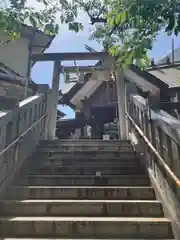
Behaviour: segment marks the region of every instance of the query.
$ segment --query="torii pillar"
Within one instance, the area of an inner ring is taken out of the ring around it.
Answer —
[[[61,61],[58,60],[54,61],[53,75],[52,84],[52,88],[48,101],[48,140],[55,140],[56,134],[56,129],[57,113],[58,101],[59,95],[59,91],[60,73],[61,69],[60,62]]]
[[[126,140],[128,139],[127,132],[127,127],[126,110],[126,90],[125,86],[124,75],[123,70],[119,68],[119,69],[116,70],[116,78],[117,94],[118,106],[119,124],[119,135],[121,140]]]

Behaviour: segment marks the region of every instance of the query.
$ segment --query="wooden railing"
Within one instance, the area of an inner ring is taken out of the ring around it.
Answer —
[[[3,195],[6,188],[10,183],[13,179],[16,173],[23,163],[34,151],[40,140],[45,140],[47,133],[46,134],[47,124],[47,103],[48,89],[44,89],[44,92],[38,93],[36,95],[24,100],[19,103],[19,107],[11,111],[5,112],[0,112],[0,195]]]
[[[155,110],[149,109],[147,101],[139,95],[131,95],[127,102],[127,110],[128,130],[130,138],[131,139],[135,149],[141,157],[141,161],[145,166],[150,176],[152,181],[156,185],[155,188],[162,201],[164,202],[164,205],[167,211],[167,215],[175,222],[177,223],[176,228],[179,224],[180,220],[180,150],[180,121],[170,115],[164,111],[159,109]]]

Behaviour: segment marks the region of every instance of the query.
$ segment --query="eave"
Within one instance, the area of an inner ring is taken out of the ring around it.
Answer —
[[[41,30],[35,29],[31,26],[30,26],[23,24],[22,26],[21,33],[21,37],[24,38],[28,39],[32,48],[32,53],[39,53],[39,54],[44,52],[51,44],[55,37],[55,34],[54,36],[48,35],[42,32]],[[36,62],[37,61],[32,61],[32,67]]]

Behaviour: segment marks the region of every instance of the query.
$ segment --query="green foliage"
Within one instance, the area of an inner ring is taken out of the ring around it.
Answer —
[[[113,56],[117,59],[117,63],[124,65],[128,65],[132,63],[136,63],[142,67],[147,66],[150,64],[147,54],[149,50],[151,50],[158,33],[163,30],[166,31],[169,37],[173,32],[177,36],[180,31],[180,0],[164,0],[163,3],[159,0],[76,0],[36,0],[44,5],[43,9],[38,11],[35,9],[27,7],[26,0],[9,0],[9,4],[7,8],[0,8],[0,29],[15,39],[19,37],[21,25],[27,23],[37,29],[39,29],[50,35],[55,35],[59,30],[60,24],[68,24],[70,30],[77,32],[83,29],[83,24],[77,21],[78,16],[81,10],[85,11],[93,23],[98,22],[95,26],[95,29],[89,39],[94,39],[103,44],[104,48]],[[58,14],[60,22],[56,17]]]
[[[83,4],[84,11],[87,11],[87,5],[88,7],[88,15],[92,17],[96,17],[98,22],[98,18],[104,19],[100,26],[98,25],[92,35],[91,38],[103,43],[104,47],[108,50],[111,55],[116,56],[118,63],[127,65],[135,62],[142,67],[149,65],[150,63],[149,59],[147,55],[148,51],[152,49],[152,46],[157,36],[160,31],[166,31],[169,37],[173,32],[177,36],[180,30],[180,0],[166,0],[162,1],[158,0],[115,0],[107,1],[91,0]]]
[[[27,0],[10,0],[7,8],[0,7],[0,30],[4,32],[4,34],[10,36],[13,40],[17,39],[20,35],[20,30],[23,24],[29,25],[36,29],[41,30],[45,33],[49,35],[56,35],[59,30],[60,24],[65,24],[63,23],[69,24],[69,29],[77,32],[82,29],[82,24],[76,21],[77,16],[78,12],[77,5],[73,4],[66,0],[35,0],[43,5],[42,10],[37,10],[34,8],[27,6]]]

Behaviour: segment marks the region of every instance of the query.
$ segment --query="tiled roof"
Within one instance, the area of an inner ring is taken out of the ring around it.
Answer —
[[[153,69],[148,71],[150,74],[156,77],[165,83],[169,85],[170,88],[175,87],[180,87],[180,67],[176,66],[176,67],[163,68],[159,69]]]
[[[63,95],[64,94],[65,94],[69,92],[76,84],[76,82],[72,82],[68,83],[65,83],[65,84],[61,91]]]

